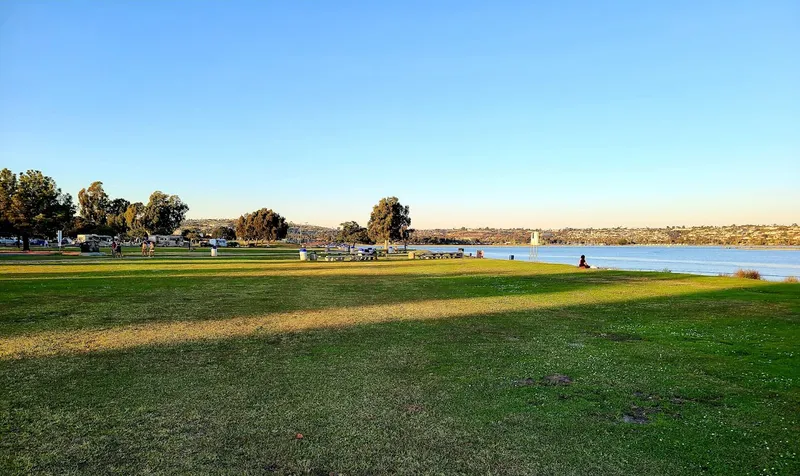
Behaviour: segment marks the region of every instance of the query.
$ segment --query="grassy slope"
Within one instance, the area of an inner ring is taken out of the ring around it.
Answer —
[[[60,472],[367,473],[384,472],[642,474],[752,473],[796,475],[800,408],[798,349],[800,342],[800,286],[658,273],[578,272],[570,267],[494,261],[308,263],[275,261],[278,255],[245,253],[215,260],[199,257],[123,261],[74,259],[22,262],[0,259],[0,473]],[[539,384],[543,376],[559,373],[575,379],[569,387]],[[78,340],[86,351],[58,346],[66,339]],[[166,345],[141,345],[144,335],[165,340]],[[647,419],[647,424],[625,423],[626,417]],[[12,355],[12,347],[29,353]]]

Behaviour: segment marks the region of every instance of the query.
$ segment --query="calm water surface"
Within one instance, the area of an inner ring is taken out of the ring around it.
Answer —
[[[585,255],[590,266],[632,270],[661,271],[665,269],[675,272],[707,275],[730,274],[741,268],[758,270],[765,279],[774,280],[782,280],[788,276],[800,277],[800,249],[744,249],[717,247],[700,247],[678,246],[673,247],[641,246],[543,246],[538,249],[538,261],[549,263],[569,264],[577,266],[581,254]],[[515,260],[529,260],[529,247],[478,247],[462,246],[417,246],[432,251],[445,251],[463,248],[474,256],[477,250],[483,250],[485,258],[502,259],[509,259],[509,255],[514,255]]]

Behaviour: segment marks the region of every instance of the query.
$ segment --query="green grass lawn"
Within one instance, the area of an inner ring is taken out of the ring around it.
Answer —
[[[215,260],[205,251],[168,250],[153,258],[109,258],[0,256],[0,474],[58,473],[319,474],[431,473],[450,474],[800,474],[800,285],[662,273],[580,270],[567,266],[484,260],[341,262],[298,262],[295,250],[226,250]]]

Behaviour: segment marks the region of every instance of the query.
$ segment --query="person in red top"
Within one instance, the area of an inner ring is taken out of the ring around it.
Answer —
[[[585,256],[586,255],[581,255],[580,260],[578,267],[581,268],[589,269],[591,267],[586,263]]]

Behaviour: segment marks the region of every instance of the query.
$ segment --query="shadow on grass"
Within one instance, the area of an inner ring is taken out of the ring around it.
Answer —
[[[63,279],[40,280],[16,279],[4,281],[0,301],[0,335],[7,336],[48,330],[97,328],[166,321],[186,321],[263,315],[269,313],[315,310],[436,300],[548,294],[598,289],[604,286],[643,283],[665,282],[678,279],[676,275],[653,275],[619,272],[533,274],[529,275],[500,275],[495,271],[478,272],[466,269],[464,274],[449,272],[418,274],[354,274],[351,268],[347,275],[265,276],[238,276],[234,279],[217,276],[191,276],[174,277],[160,275],[99,280]]]
[[[49,266],[34,261],[19,267],[25,271],[16,271],[11,267],[2,274],[0,281],[65,279],[76,280],[97,280],[143,276],[152,277],[213,276],[268,275],[295,276],[301,275],[332,276],[342,275],[347,276],[361,272],[372,275],[498,275],[533,276],[547,274],[573,274],[577,276],[592,276],[599,273],[605,276],[642,275],[642,271],[596,270],[577,270],[574,266],[561,264],[516,262],[512,263],[496,260],[453,260],[431,261],[387,260],[371,262],[301,262],[284,260],[183,260],[179,262],[172,260],[157,260],[117,261],[109,259],[99,262],[67,262]],[[644,273],[651,275],[659,275],[659,279],[681,279],[688,275],[656,273]]]
[[[518,277],[509,278],[451,277],[437,279],[449,283],[449,287],[432,286],[429,280],[422,280],[418,290],[436,290],[439,294],[433,296],[415,292],[405,296],[401,293],[377,293],[373,297],[383,297],[381,303],[376,298],[346,303],[322,299],[310,306],[302,299],[309,296],[302,291],[296,293],[294,303],[284,297],[271,301],[279,304],[278,308],[266,312],[250,309],[249,313],[237,312],[234,306],[223,307],[229,314],[218,313],[213,320],[197,316],[190,320],[165,313],[155,316],[138,313],[108,316],[102,313],[89,315],[89,319],[72,318],[73,328],[56,315],[47,315],[29,325],[23,322],[5,326],[7,337],[0,339],[1,357],[57,354],[63,352],[96,351],[153,344],[244,336],[263,332],[272,333],[289,332],[396,321],[432,320],[462,317],[566,309],[572,306],[625,306],[624,302],[656,298],[686,299],[680,297],[698,293],[697,289],[687,284],[675,286],[654,280],[630,280],[623,276],[618,279],[593,282],[585,277],[581,280],[558,280],[560,275],[546,275],[522,280]],[[195,301],[180,301],[171,303],[182,310],[191,302],[206,306],[215,298],[202,292]],[[344,296],[342,282],[329,289],[338,297]],[[354,296],[359,296],[359,283],[357,279],[349,284]],[[725,287],[736,288],[727,280],[716,282],[719,286],[714,295]],[[385,283],[392,289],[398,290],[397,281]],[[108,303],[99,303],[100,310],[108,308]],[[313,291],[319,293],[319,284],[315,281]],[[768,284],[751,288],[764,290]],[[157,303],[162,309],[167,305],[163,301]],[[529,288],[521,287],[521,281],[529,284]],[[286,284],[285,278],[280,282],[282,290]],[[45,325],[48,319],[53,326],[49,328]],[[14,323],[13,317],[5,321]]]

